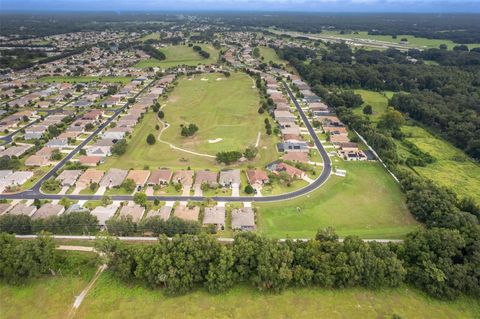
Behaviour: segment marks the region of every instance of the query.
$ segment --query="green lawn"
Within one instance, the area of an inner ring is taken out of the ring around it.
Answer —
[[[218,57],[219,51],[215,49],[212,45],[208,44],[199,44],[202,48],[202,49],[210,54],[210,57],[206,59],[201,57],[193,48],[186,45],[182,45],[170,46],[165,48],[161,48],[160,51],[164,53],[166,57],[166,59],[162,61],[152,58],[144,60],[139,61],[135,66],[141,68],[154,67],[167,68],[182,65],[195,66],[199,64],[207,64],[205,65],[216,63]]]
[[[167,141],[180,148],[213,156],[220,151],[244,150],[247,146],[255,144],[259,132],[262,132],[259,146],[260,150],[254,165],[262,166],[272,161],[278,157],[274,147],[277,137],[268,137],[265,133],[263,120],[266,116],[260,116],[257,112],[259,102],[258,91],[252,87],[252,81],[245,73],[234,73],[228,79],[220,74],[201,74],[190,80],[186,78],[180,79],[176,88],[171,92],[164,108],[165,119],[171,126],[161,134],[161,139]],[[155,125],[163,126],[156,115],[151,110],[135,128],[129,143],[126,153],[120,157],[113,156],[100,166],[104,169],[112,167],[125,168],[143,168],[148,165],[150,169],[161,167],[166,167],[176,169],[189,167],[196,169],[220,169],[214,158],[197,155],[173,149],[158,140],[159,131],[155,130]],[[180,135],[180,124],[194,123],[199,127],[199,131],[192,137],[185,138]],[[158,137],[155,145],[149,146],[146,142],[146,136],[151,133]],[[208,141],[222,138],[221,142],[213,143]]]
[[[259,232],[269,237],[278,238],[290,237],[295,238],[312,238],[318,229],[330,226],[334,228],[340,236],[357,235],[363,238],[401,238],[406,234],[419,227],[420,227],[407,210],[404,196],[399,186],[380,164],[376,163],[356,162],[344,162],[339,160],[333,164],[347,171],[346,177],[331,176],[324,186],[309,194],[298,198],[282,202],[256,204],[257,210],[257,223]]]
[[[394,313],[403,318],[475,318],[480,310],[479,301],[471,298],[464,298],[451,302],[434,300],[415,290],[405,287],[395,289],[375,291],[363,289],[354,289],[334,290],[314,288],[290,289],[278,294],[262,293],[252,288],[240,286],[220,295],[213,295],[201,290],[175,297],[165,296],[161,290],[153,290],[137,285],[126,285],[113,278],[107,271],[99,279],[76,313],[76,318],[232,318],[391,318]]]
[[[81,83],[98,82],[109,83],[120,83],[125,84],[130,82],[134,79],[130,77],[105,77],[83,76],[45,76],[47,77],[42,77],[37,80],[41,82],[54,83],[58,82]]]
[[[394,39],[389,35],[370,35],[366,32],[360,32],[348,34],[341,34],[337,31],[323,31],[321,35],[329,35],[341,38],[360,39],[369,39],[379,41],[383,41],[392,43],[399,44],[402,38],[408,38],[408,43],[407,47],[437,48],[438,48],[440,44],[446,44],[449,49],[453,49],[457,44],[449,40],[435,39],[430,39],[419,37],[418,38],[411,35],[398,35],[396,39]],[[474,44],[469,44],[468,47],[471,48],[480,47],[479,43]]]
[[[151,39],[156,40],[160,40],[160,33],[158,32],[153,32],[146,35],[145,35],[139,39],[140,41],[144,42]]]
[[[0,282],[0,319],[7,319],[32,318],[41,319],[66,318],[76,297],[85,288],[95,272],[96,268],[92,253],[66,252],[57,252],[68,257],[66,260],[73,263],[72,265],[64,265],[65,270],[59,271],[56,276],[47,276],[32,280],[24,284],[17,286],[8,285]]]
[[[448,142],[431,134],[426,130],[418,126],[403,126],[402,130],[408,137],[406,139],[412,142],[423,151],[430,153],[437,161],[424,167],[414,167],[415,171],[421,175],[430,179],[440,184],[451,188],[461,196],[469,195],[475,198],[480,204],[480,165],[472,160],[460,150],[455,147]]]
[[[263,61],[266,63],[270,62],[270,61],[277,64],[286,64],[287,62],[279,57],[276,53],[275,50],[269,47],[261,46],[259,46],[260,54],[260,56],[264,58]]]
[[[383,92],[377,92],[366,90],[359,89],[354,91],[355,94],[360,94],[364,102],[360,107],[353,109],[353,112],[357,114],[363,115],[363,109],[367,104],[371,105],[373,110],[373,114],[368,117],[374,122],[378,120],[379,116],[383,114],[386,110],[388,106],[388,100],[394,93],[389,91]]]

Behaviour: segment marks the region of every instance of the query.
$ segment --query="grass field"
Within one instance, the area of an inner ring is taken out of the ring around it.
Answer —
[[[144,60],[139,61],[135,66],[140,68],[153,67],[167,68],[182,65],[195,66],[199,64],[206,64],[206,65],[214,63],[217,61],[219,52],[212,45],[208,44],[201,44],[202,49],[210,54],[210,57],[206,59],[202,58],[199,54],[190,47],[186,45],[181,45],[171,46],[164,48],[159,49],[166,55],[166,59],[162,61],[152,58]]]
[[[64,252],[57,252],[70,257],[65,260],[75,263],[72,265],[64,265],[64,268],[71,268],[66,271],[59,271],[56,276],[48,276],[32,280],[25,284],[17,286],[12,286],[0,282],[0,319],[7,319],[31,318],[42,319],[66,318],[75,298],[84,289],[95,273],[96,267],[92,253]]]
[[[401,238],[409,232],[420,227],[407,210],[404,197],[399,186],[387,172],[377,163],[355,162],[334,162],[339,168],[346,169],[347,173],[346,177],[331,176],[324,186],[305,196],[283,202],[255,204],[257,208],[257,223],[259,232],[269,237],[278,238],[290,237],[295,238],[312,238],[318,229],[330,226],[334,228],[340,236],[357,235],[363,238]]]
[[[311,288],[291,289],[278,294],[261,293],[252,288],[240,286],[220,295],[212,295],[201,289],[183,296],[171,297],[166,296],[159,290],[152,290],[136,285],[124,285],[106,271],[100,278],[77,312],[75,318],[236,318],[377,318],[391,318],[394,313],[404,318],[475,318],[480,310],[479,300],[464,298],[451,302],[434,300],[415,290],[405,287],[389,290],[373,291],[362,289],[331,290]]]
[[[361,106],[353,109],[353,112],[357,114],[363,115],[363,109],[367,104],[371,105],[373,110],[373,114],[368,116],[373,122],[377,121],[380,116],[385,112],[388,106],[388,99],[392,97],[393,92],[389,91],[383,92],[377,92],[366,90],[361,90],[359,89],[354,91],[355,94],[360,94],[364,102]]]
[[[259,46],[260,54],[264,59],[263,61],[266,63],[270,62],[270,61],[277,64],[285,64],[288,62],[284,60],[279,58],[274,49],[267,47],[263,46]]]
[[[153,32],[146,35],[145,35],[139,39],[140,41],[145,42],[145,41],[153,39],[154,40],[160,40],[160,33],[158,32]]]
[[[418,38],[411,35],[397,35],[397,39],[393,39],[391,35],[370,35],[366,32],[362,32],[347,34],[341,34],[336,31],[324,31],[320,34],[325,35],[329,35],[341,38],[360,39],[369,39],[379,41],[389,42],[399,44],[402,38],[408,38],[408,47],[436,48],[438,48],[440,44],[446,44],[449,50],[450,49],[459,44],[457,44],[449,40],[435,39],[430,39],[419,37]],[[471,48],[480,47],[480,44],[469,44],[468,47]]]
[[[412,142],[423,151],[427,152],[436,158],[436,162],[429,164],[425,167],[414,167],[415,171],[421,175],[430,179],[441,185],[450,187],[453,190],[460,196],[473,196],[480,204],[480,165],[472,160],[460,150],[453,146],[448,142],[440,138],[434,136],[420,126],[403,126],[402,130],[408,137],[406,139]]]
[[[93,82],[114,83],[120,83],[125,84],[130,82],[134,79],[130,77],[105,77],[83,76],[77,76],[79,77],[71,76],[45,76],[47,77],[42,77],[38,79],[40,82],[55,83],[63,82],[74,83],[86,83]]]
[[[258,160],[254,161],[253,165],[264,165],[278,157],[274,148],[277,137],[268,137],[264,132],[263,116],[259,116],[257,112],[259,102],[258,91],[252,87],[252,81],[245,73],[234,73],[228,79],[220,74],[208,74],[198,75],[192,79],[182,78],[175,89],[171,92],[164,108],[165,120],[171,125],[161,135],[162,140],[169,142],[178,147],[192,151],[213,156],[220,151],[244,150],[248,145],[255,145],[258,133],[261,132]],[[215,162],[214,158],[196,155],[173,149],[168,145],[158,141],[159,132],[155,128],[156,123],[162,126],[155,113],[149,112],[135,128],[131,139],[127,140],[129,144],[126,154],[120,157],[112,157],[102,164],[102,168],[116,167],[121,168],[143,168],[146,164],[152,169],[157,167],[182,168],[220,168]],[[180,135],[180,124],[194,123],[199,127],[199,131],[193,137],[185,138]],[[151,133],[157,136],[157,143],[152,146],[147,145],[146,136]],[[222,138],[221,142],[213,143],[208,142],[218,138]]]

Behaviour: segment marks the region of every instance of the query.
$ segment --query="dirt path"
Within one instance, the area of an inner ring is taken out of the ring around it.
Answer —
[[[76,311],[79,307],[88,293],[94,285],[102,273],[107,267],[107,266],[108,265],[104,264],[100,266],[99,267],[94,276],[90,282],[87,286],[75,299],[74,304],[73,304],[67,317],[69,319],[73,318],[75,315]],[[84,247],[87,248],[89,247]]]
[[[255,147],[258,148],[261,136],[261,132],[258,132],[257,138],[256,140]]]
[[[157,140],[162,143],[167,145],[171,148],[180,151],[194,155],[199,156],[211,158],[216,158],[215,156],[207,154],[201,153],[196,152],[185,149],[178,147],[171,143],[163,140],[161,138],[162,133],[171,126],[169,124],[164,122],[157,117],[157,120],[162,124],[162,128],[157,136]]]

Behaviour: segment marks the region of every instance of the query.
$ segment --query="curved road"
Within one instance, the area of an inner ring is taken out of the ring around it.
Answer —
[[[277,195],[258,197],[243,196],[233,197],[211,197],[213,200],[223,202],[272,202],[286,200],[307,194],[316,189],[326,182],[331,173],[331,161],[327,153],[316,134],[307,117],[287,84],[282,82],[290,98],[293,102],[323,160],[324,165],[321,174],[309,185],[301,189],[288,193]],[[0,195],[0,199],[43,199],[58,200],[63,197],[67,197],[74,200],[96,200],[101,199],[102,195],[76,195],[44,194],[39,191],[42,183],[51,177],[67,162],[108,125],[130,104],[126,103],[123,107],[117,109],[114,115],[101,125],[85,140],[72,151],[30,189],[19,193]],[[196,201],[202,201],[208,198],[203,196],[185,196],[155,195],[146,197],[149,200],[158,199],[164,201],[185,201],[189,200]],[[126,201],[134,199],[132,195],[113,195],[109,196],[114,200]],[[135,96],[136,98],[156,81],[152,81]]]

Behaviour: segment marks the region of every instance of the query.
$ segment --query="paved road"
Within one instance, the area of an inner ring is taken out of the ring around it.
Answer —
[[[0,137],[0,141],[4,142],[3,143],[2,145],[8,144],[12,142],[13,141],[13,137],[21,131],[30,127],[35,124],[39,123],[39,122],[43,119],[39,118],[38,119],[8,134]],[[75,100],[75,98],[73,98],[59,107],[55,109],[45,110],[43,111],[46,112],[48,116],[49,115],[56,113],[60,111]],[[86,93],[84,93],[77,97],[79,98],[81,97]]]
[[[230,197],[219,197],[221,196],[212,197],[213,200],[224,202],[272,202],[292,199],[309,193],[318,188],[326,182],[331,173],[331,161],[325,149],[322,145],[307,117],[287,84],[283,84],[289,96],[293,102],[323,160],[324,165],[321,174],[309,185],[301,189],[288,193],[276,195],[257,197],[244,196]],[[58,200],[63,197],[67,197],[74,200],[96,200],[101,199],[102,195],[76,195],[44,194],[39,191],[42,183],[51,177],[68,161],[118,116],[130,103],[126,103],[123,107],[117,110],[113,116],[100,126],[85,140],[72,151],[30,189],[20,193],[0,195],[0,199],[4,198],[11,199],[33,199],[37,198],[41,199]],[[157,195],[153,196],[147,196],[148,200],[158,199],[164,201],[184,201],[188,200],[197,201],[204,201],[208,197],[200,196],[186,196]],[[127,201],[133,199],[133,195],[111,195],[112,200]],[[155,82],[152,81],[134,97],[136,98]]]
[[[51,235],[51,237],[55,239],[66,240],[94,240],[108,237],[102,236],[74,235]],[[122,241],[147,242],[155,242],[159,239],[156,237],[123,237],[119,236],[115,237]],[[56,249],[65,250],[73,250],[94,251],[94,247],[77,246],[61,245]],[[363,239],[363,241],[367,242],[371,242],[388,243],[390,242],[395,243],[399,243],[404,241],[400,239]],[[15,235],[16,238],[23,239],[33,239],[38,237],[38,235]],[[217,240],[221,242],[230,243],[234,241],[234,238],[222,237],[218,237]],[[290,238],[290,240],[303,241],[307,241],[312,239],[300,238],[296,239]],[[284,238],[285,239],[277,239],[281,242],[288,240]],[[344,240],[340,237],[339,241],[341,242]],[[170,236],[169,240],[173,239]]]

